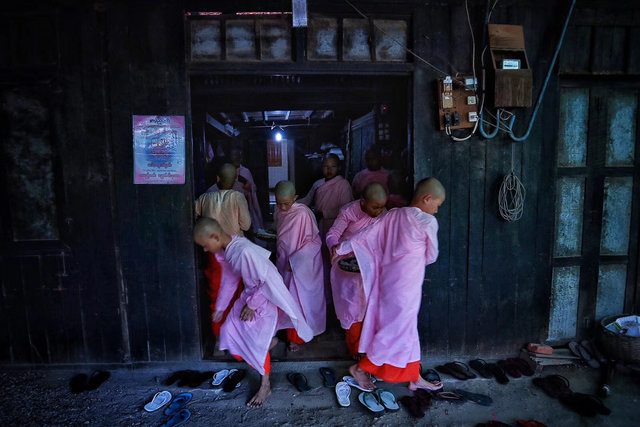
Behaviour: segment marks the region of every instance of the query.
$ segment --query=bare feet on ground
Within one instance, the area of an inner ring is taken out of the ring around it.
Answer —
[[[269,377],[268,375],[264,375],[262,379],[260,387],[256,394],[255,394],[247,404],[248,407],[256,408],[257,407],[262,407],[266,399],[271,395],[271,391]]]
[[[351,374],[360,387],[369,390],[374,390],[378,387],[376,387],[367,373],[356,365],[352,365],[349,369],[350,374]]]
[[[413,391],[418,389],[422,389],[434,391],[442,389],[443,387],[442,382],[438,381],[431,382],[424,379],[420,376],[418,382],[410,382],[408,388]]]
[[[291,352],[296,352],[300,350],[300,345],[292,342],[289,342],[288,346],[288,350]]]
[[[270,344],[269,349],[270,350],[274,348],[277,345],[279,341],[277,337],[273,337]]]

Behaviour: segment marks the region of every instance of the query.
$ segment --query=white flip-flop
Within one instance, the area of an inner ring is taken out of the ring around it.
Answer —
[[[172,398],[172,394],[168,391],[162,391],[155,394],[151,401],[144,406],[144,410],[148,412],[153,412],[159,409],[168,403]]]
[[[342,381],[336,384],[335,388],[335,392],[339,403],[341,407],[346,407],[350,406],[350,401],[349,396],[350,398],[351,388],[346,382]]]
[[[229,375],[234,372],[238,370],[236,369],[232,369],[230,370],[224,369],[215,373],[213,376],[211,384],[213,386],[220,386]]]
[[[365,389],[359,385],[358,384],[354,377],[350,376],[345,376],[341,379],[345,382],[350,386],[358,389],[365,392],[373,392],[374,390]]]

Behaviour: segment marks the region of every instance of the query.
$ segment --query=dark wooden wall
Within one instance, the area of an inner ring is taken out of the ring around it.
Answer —
[[[185,115],[187,120],[187,164],[191,165],[189,75],[185,67],[184,10],[261,10],[290,8],[290,2],[248,2],[244,8],[231,1],[212,6],[210,2],[83,2],[59,1],[38,9],[3,5],[3,17],[42,15],[53,19],[57,48],[53,64],[19,64],[0,56],[0,75],[3,87],[39,84],[49,87],[56,153],[60,239],[49,247],[12,244],[6,237],[10,224],[3,222],[2,289],[0,312],[0,363],[61,363],[191,360],[201,359],[196,264],[191,236],[193,191],[192,170],[187,168],[187,184],[171,186],[133,185],[132,168],[132,114]],[[436,175],[447,188],[447,200],[439,212],[440,260],[427,270],[419,328],[425,355],[479,354],[487,355],[513,352],[526,341],[544,341],[548,319],[554,207],[553,169],[558,118],[558,78],[555,72],[530,138],[522,144],[500,137],[487,141],[475,136],[466,142],[454,143],[437,129],[435,80],[440,74],[414,60],[412,65],[387,67],[393,71],[404,70],[413,78],[410,122],[414,179]],[[411,13],[412,48],[445,72],[471,72],[471,46],[463,0],[395,4],[363,1],[358,4],[363,8]],[[548,0],[499,3],[491,22],[524,25],[528,57],[534,73],[534,97],[541,86],[566,12],[565,2]],[[498,216],[497,193],[502,178],[511,168],[512,148],[515,154],[515,170],[528,190],[522,220],[509,224]],[[318,73],[306,65],[284,64],[258,69],[251,65],[237,67],[236,73]],[[606,39],[615,46],[619,31],[591,24],[590,48],[605,52]],[[480,36],[485,2],[470,0],[471,17]],[[355,66],[342,70],[325,65],[328,73],[372,74],[372,66]],[[337,2],[310,2],[310,6],[347,13],[348,5]],[[532,109],[519,110],[515,133],[522,134]],[[596,55],[588,64],[596,70],[616,61]],[[624,30],[625,46],[632,46],[639,33],[637,27]],[[615,65],[616,69],[637,71],[637,53],[633,61]],[[67,275],[61,275],[62,252],[68,266]],[[38,41],[27,37],[22,42],[37,46]],[[220,69],[227,74],[235,72],[227,66]],[[587,30],[576,28],[575,38]],[[386,65],[376,65],[383,75]],[[587,12],[577,8],[576,17]]]

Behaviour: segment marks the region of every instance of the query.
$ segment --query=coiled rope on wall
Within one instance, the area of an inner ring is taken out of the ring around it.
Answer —
[[[525,188],[518,177],[514,174],[514,145],[512,142],[511,170],[504,178],[500,187],[498,198],[499,211],[502,218],[509,222],[513,222],[518,220],[522,217],[526,192]]]

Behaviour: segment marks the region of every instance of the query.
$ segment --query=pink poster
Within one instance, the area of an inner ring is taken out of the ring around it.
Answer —
[[[185,127],[184,116],[149,116],[133,115],[133,124],[134,166],[134,184],[185,184]]]

